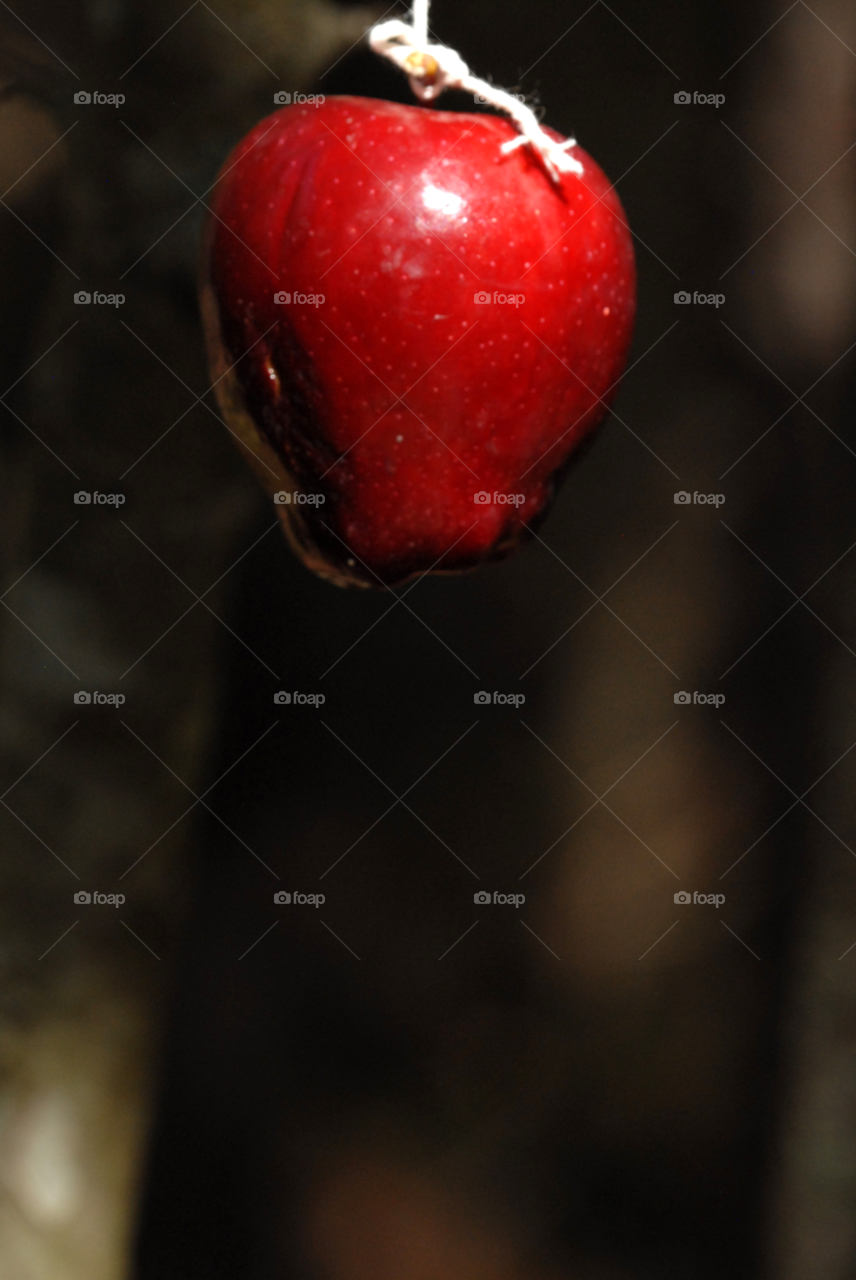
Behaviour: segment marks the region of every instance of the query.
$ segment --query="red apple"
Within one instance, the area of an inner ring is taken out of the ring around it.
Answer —
[[[461,114],[341,96],[317,105],[287,107],[259,123],[235,149],[218,179],[209,226],[203,308],[213,370],[224,415],[271,494],[284,490],[293,500],[277,507],[293,545],[311,569],[343,585],[392,586],[419,572],[461,570],[505,556],[547,509],[570,457],[603,418],[625,363],[636,305],[633,247],[619,199],[601,169],[578,147],[570,152],[584,168],[553,181],[528,145],[500,153],[517,132],[507,120],[489,114]]]

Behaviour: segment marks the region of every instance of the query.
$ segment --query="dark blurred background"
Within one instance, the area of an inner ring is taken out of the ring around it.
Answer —
[[[424,579],[407,594],[341,592],[310,576],[287,550],[274,515],[220,422],[202,348],[196,293],[205,197],[227,152],[285,89],[412,101],[406,81],[367,50],[361,35],[383,11],[320,0],[76,0],[0,7],[0,231],[2,410],[0,796],[3,1005],[0,1014],[0,1280],[519,1280],[848,1279],[856,1274],[856,812],[856,665],[854,461],[856,15],[847,3],[483,3],[432,5],[432,29],[479,73],[542,104],[546,123],[577,138],[615,182],[636,239],[640,313],[629,369],[611,417],[571,475],[538,538],[516,558],[465,577]],[[75,307],[78,288],[124,294],[120,308]],[[526,895],[520,909],[475,906],[479,888]],[[521,708],[473,704],[478,689],[526,694]],[[324,707],[275,705],[278,689],[325,694]],[[118,909],[77,905],[79,889],[125,895]],[[124,493],[122,508],[75,505],[75,492]],[[125,693],[122,707],[74,703],[79,689]],[[276,890],[324,893],[324,906],[274,904]],[[126,96],[120,107],[75,104],[78,89]],[[676,904],[678,890],[725,895],[720,907]],[[677,691],[725,695],[721,706],[676,704]],[[676,491],[723,494],[721,505],[675,504]],[[725,296],[721,306],[675,304],[681,290]],[[463,95],[446,94],[433,110],[475,110]],[[725,95],[720,105],[675,101],[678,92]]]

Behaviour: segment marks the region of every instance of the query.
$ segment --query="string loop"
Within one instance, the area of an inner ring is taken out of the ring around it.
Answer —
[[[577,144],[573,138],[559,144],[544,131],[531,108],[517,97],[473,75],[466,63],[454,49],[431,41],[428,32],[428,0],[414,0],[410,25],[396,18],[377,24],[369,32],[369,43],[374,52],[394,62],[408,77],[413,93],[422,102],[434,101],[447,87],[461,89],[496,107],[509,115],[520,131],[520,136],[501,145],[501,154],[508,154],[520,146],[529,145],[537,152],[552,180],[559,183],[562,173],[583,174],[583,164],[567,152]]]

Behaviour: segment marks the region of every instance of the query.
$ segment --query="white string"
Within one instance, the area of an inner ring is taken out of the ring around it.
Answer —
[[[508,154],[519,146],[530,145],[540,156],[551,178],[558,183],[561,173],[583,173],[583,164],[566,152],[576,145],[574,138],[558,144],[542,129],[532,109],[513,95],[472,75],[468,66],[454,49],[430,41],[428,29],[429,0],[413,0],[410,25],[396,19],[377,24],[369,31],[369,44],[374,51],[392,61],[408,75],[413,92],[422,101],[432,101],[447,88],[457,88],[474,94],[508,114],[520,130],[520,136],[502,145],[501,154]]]
[[[423,47],[428,43],[429,37],[428,17],[429,5],[429,0],[414,0],[411,15],[414,38]]]

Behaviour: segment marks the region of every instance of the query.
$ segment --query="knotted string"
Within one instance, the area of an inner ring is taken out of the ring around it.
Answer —
[[[407,74],[414,94],[422,101],[432,101],[447,88],[457,88],[476,95],[508,114],[520,130],[520,136],[502,144],[501,154],[508,154],[520,146],[531,145],[541,158],[551,178],[558,183],[561,173],[583,173],[583,164],[566,152],[577,144],[573,138],[559,144],[543,130],[532,109],[513,95],[471,74],[469,67],[454,49],[430,41],[428,30],[429,0],[413,0],[410,25],[398,19],[379,23],[369,31],[369,44],[374,51],[392,61]]]

